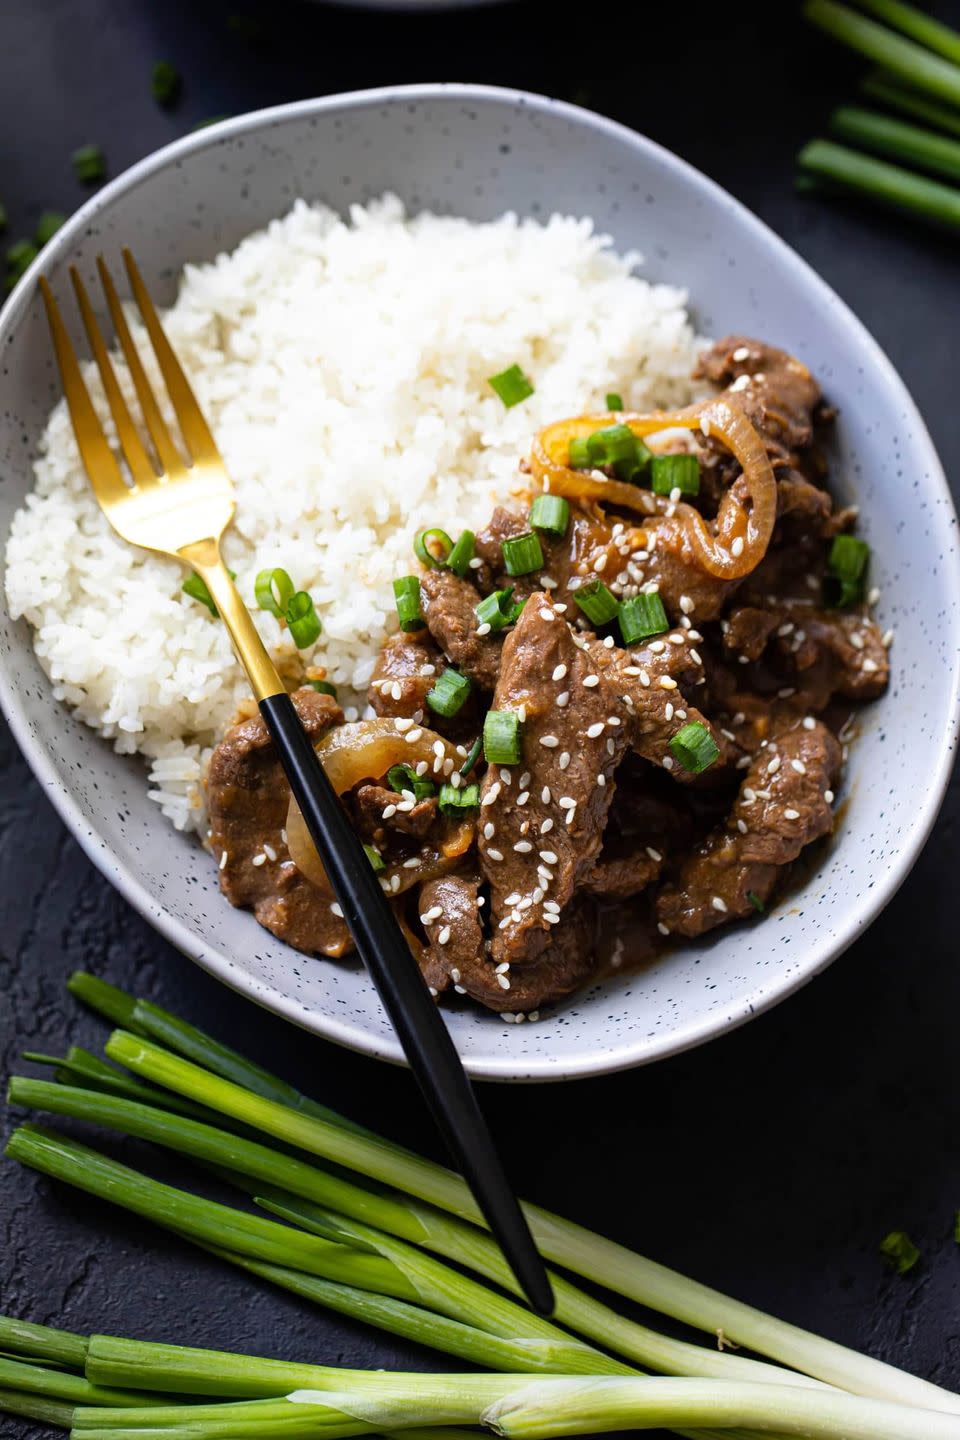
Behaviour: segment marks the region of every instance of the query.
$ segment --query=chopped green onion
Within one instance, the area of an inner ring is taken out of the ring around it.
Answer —
[[[215,619],[219,613],[211,594],[204,580],[198,574],[194,573],[185,579],[182,585],[182,591],[206,606]],[[229,569],[230,579],[236,579],[236,573]]]
[[[514,364],[503,371],[488,378],[488,382],[503,403],[505,407],[510,408],[524,400],[534,393],[534,386],[518,364]]]
[[[570,440],[568,460],[570,468],[579,469],[593,468],[586,437],[580,437]]]
[[[387,779],[389,787],[396,792],[401,794],[405,791],[410,791],[418,802],[433,795],[435,791],[434,783],[430,780],[417,774],[416,770],[408,764],[404,763],[391,766],[387,773]]]
[[[594,431],[584,442],[588,466],[611,466],[617,478],[628,483],[638,483],[650,466],[652,455],[642,439],[638,438],[626,424],[620,423]],[[573,452],[575,442],[571,442],[571,456]]]
[[[502,590],[498,590],[487,596],[475,607],[475,613],[480,624],[488,624],[493,632],[498,631],[515,622],[522,611],[525,601],[512,602],[513,586]]]
[[[450,570],[461,578],[465,577],[470,567],[470,561],[474,558],[476,537],[473,531],[465,530],[460,534],[447,559],[447,566]]]
[[[228,118],[228,114],[216,114],[200,121],[191,127],[192,132],[199,131],[219,123]]]
[[[951,106],[924,96],[900,83],[882,71],[875,71],[866,76],[861,83],[861,89],[868,97],[896,110],[960,137],[960,115]]]
[[[476,764],[482,752],[483,741],[481,734],[475,741],[466,759],[460,769],[460,774],[465,777],[469,774]]]
[[[960,230],[960,195],[956,187],[921,176],[906,168],[873,158],[849,147],[818,139],[809,142],[797,156],[799,167],[828,183],[829,188],[865,196],[881,205],[900,210],[939,226]]]
[[[159,105],[166,107],[173,105],[179,96],[182,86],[182,80],[179,72],[170,61],[161,60],[155,63],[152,70],[151,87],[153,96]]]
[[[337,698],[337,690],[335,686],[326,680],[308,680],[304,683],[317,692],[328,695],[335,699]]]
[[[60,212],[52,211],[44,211],[38,221],[34,237],[37,245],[42,248],[63,225],[67,217]]]
[[[298,648],[303,649],[314,643],[321,633],[322,627],[311,597],[307,592],[301,591],[294,594],[287,605],[286,619],[291,637]]]
[[[620,608],[619,603],[603,581],[596,579],[574,591],[575,602],[595,627],[602,626],[617,617]]]
[[[622,396],[616,392],[609,392],[606,396],[606,406],[607,410],[612,412],[621,411],[625,408]]]
[[[831,35],[834,39],[866,56],[902,82],[916,90],[931,94],[956,106],[960,103],[960,66],[910,39],[905,39],[894,31],[832,0],[808,0],[803,9],[805,17]],[[937,23],[927,16],[924,21],[931,27]]]
[[[26,271],[40,252],[31,241],[22,240],[7,249],[5,258],[7,264],[6,283],[10,290]]]
[[[81,147],[74,151],[71,158],[76,175],[82,181],[86,183],[95,183],[103,179],[106,173],[105,159],[102,152],[98,146],[92,144]]]
[[[472,688],[470,680],[455,669],[447,668],[438,678],[426,697],[427,704],[434,712],[444,717],[449,718],[457,714],[465,702]]]
[[[440,789],[438,806],[442,814],[449,816],[455,816],[464,810],[475,809],[479,807],[479,785],[474,783],[456,788],[451,784],[445,782]]]
[[[569,523],[570,511],[569,502],[563,497],[545,493],[536,496],[532,504],[530,514],[530,524],[535,529],[560,537],[565,536]]]
[[[254,588],[256,603],[261,610],[267,611],[279,619],[283,617],[295,592],[295,586],[289,574],[282,568],[260,570],[256,577]]]
[[[960,180],[960,143],[956,140],[933,133],[925,127],[854,106],[843,106],[834,111],[830,118],[830,128],[834,134],[851,145],[886,156],[902,164],[942,175],[955,182]]]
[[[364,842],[363,847],[364,851],[375,873],[378,874],[383,873],[386,869],[386,865],[381,854],[376,848]]]
[[[889,1233],[880,1244],[880,1252],[897,1274],[904,1275],[914,1268],[921,1258],[921,1253],[907,1234],[899,1229]]]
[[[714,764],[719,756],[719,749],[711,734],[701,722],[691,722],[684,725],[669,741],[669,751],[688,773],[699,774]]]
[[[504,563],[507,573],[513,576],[527,574],[543,568],[544,558],[539,539],[533,532],[527,532],[502,542],[501,549]]]
[[[758,895],[753,891],[748,891],[746,897],[753,909],[761,915],[765,913],[765,907],[764,903]]]
[[[422,563],[432,568],[439,568],[446,564],[454,547],[450,536],[442,529],[434,527],[422,530],[416,534],[414,541],[414,551]]]
[[[485,758],[489,764],[510,765],[519,763],[521,756],[520,733],[520,722],[516,712],[489,710],[485,718],[483,732],[483,746]]]
[[[653,455],[651,470],[651,485],[655,494],[669,497],[675,489],[682,495],[698,495],[700,487],[700,466],[696,456],[688,453]]]
[[[624,645],[629,646],[639,641],[662,633],[669,628],[668,621],[662,601],[658,593],[642,593],[622,603],[617,616]]]
[[[6,230],[8,223],[8,217],[6,207],[0,202],[0,231]]]
[[[424,624],[420,600],[420,582],[417,576],[404,576],[393,580],[393,589],[398,617],[401,630],[405,632],[415,631],[422,628]]]
[[[850,535],[839,535],[833,538],[827,562],[827,573],[824,578],[823,586],[825,603],[832,608],[844,608],[856,603],[862,598],[866,568],[869,560],[870,548],[866,542]]]

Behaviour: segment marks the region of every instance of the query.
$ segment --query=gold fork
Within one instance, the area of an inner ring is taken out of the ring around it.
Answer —
[[[434,1117],[471,1187],[479,1207],[534,1307],[548,1315],[554,1306],[550,1282],[506,1177],[456,1050],[374,872],[220,555],[220,541],[236,510],[232,482],[186,376],[166,336],[132,254],[123,251],[126,273],[177,419],[179,444],[163,417],[130,332],[117,291],[102,256],[96,263],[114,330],[130,372],[153,456],[148,452],[124,398],[89,296],[76,267],[69,270],[86,333],[100,375],[129,479],[125,475],[96,414],[63,319],[45,276],[39,281],[79,451],[97,501],[115,531],[128,542],[188,564],[204,580],[248,676],[264,720],[360,954],[371,975]]]

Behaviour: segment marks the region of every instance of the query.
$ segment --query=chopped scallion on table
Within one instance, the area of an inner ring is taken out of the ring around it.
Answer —
[[[426,696],[427,704],[434,712],[446,718],[450,718],[458,713],[467,699],[472,687],[469,679],[453,668],[448,668],[442,672]]]
[[[464,786],[457,787],[445,782],[441,787],[439,795],[438,807],[442,814],[449,816],[455,816],[463,811],[479,808],[479,785],[475,782]]]
[[[422,563],[432,568],[441,568],[447,563],[454,548],[453,541],[445,531],[437,527],[420,530],[416,535],[414,541],[414,551]]]
[[[881,1241],[880,1250],[886,1261],[897,1274],[904,1275],[913,1269],[921,1259],[920,1251],[906,1233],[900,1229],[891,1232]]]
[[[491,377],[487,381],[506,407],[511,408],[535,393],[535,387],[517,363]]]
[[[59,211],[44,211],[39,218],[36,228],[34,237],[37,245],[42,248],[64,224],[67,217]]]
[[[21,240],[7,249],[5,256],[7,268],[6,277],[7,288],[11,289],[27,270],[37,256],[39,252],[35,244],[27,240]]]
[[[489,710],[485,718],[483,732],[483,745],[484,755],[488,764],[511,765],[519,763],[521,756],[520,731],[520,723],[518,715],[512,711],[501,711]]]
[[[296,588],[289,574],[282,568],[260,570],[255,579],[254,590],[256,602],[259,608],[269,612],[279,619],[285,617],[287,608],[295,593]]]
[[[606,407],[608,411],[614,412],[621,411],[625,408],[622,396],[616,392],[609,392],[606,396]]]
[[[651,488],[657,495],[670,496],[676,489],[682,495],[698,495],[700,487],[700,466],[696,456],[688,453],[653,455],[651,466]]]
[[[488,624],[492,631],[498,631],[515,622],[522,610],[525,602],[512,602],[513,586],[493,592],[487,596],[474,607],[479,625]]]
[[[568,527],[570,514],[569,503],[564,497],[545,493],[536,496],[530,509],[530,523],[532,528],[560,537],[565,535]]]
[[[624,645],[629,646],[641,640],[663,633],[669,628],[666,613],[658,593],[641,593],[620,604],[618,615],[618,621]]]
[[[404,576],[393,580],[393,589],[400,628],[404,633],[421,629],[424,625],[420,597],[420,582],[417,576]]]
[[[544,558],[539,538],[532,532],[527,532],[502,542],[501,549],[505,568],[508,574],[515,576],[531,573],[542,568],[544,563]]]
[[[701,722],[691,722],[684,725],[672,738],[669,743],[670,752],[686,771],[695,774],[701,773],[715,763],[719,755],[719,749],[711,734]]]
[[[301,591],[293,595],[287,605],[285,616],[290,634],[296,646],[301,649],[306,648],[313,644],[321,634],[322,626],[311,597],[307,592]]]
[[[8,223],[8,217],[6,207],[0,202],[0,232],[6,230]]]
[[[159,105],[166,107],[172,106],[179,97],[182,87],[182,81],[180,73],[172,63],[166,60],[156,61],[153,67],[151,79],[151,88],[153,96]]]
[[[620,607],[619,603],[614,595],[602,580],[596,579],[579,588],[574,594],[575,603],[595,627],[600,627],[617,617]]]
[[[77,148],[71,157],[74,170],[78,178],[85,183],[96,183],[103,179],[106,173],[106,167],[104,155],[98,146],[91,144]]]
[[[470,561],[474,558],[476,537],[473,531],[463,530],[449,554],[446,563],[448,568],[461,578],[465,577],[470,567]]]

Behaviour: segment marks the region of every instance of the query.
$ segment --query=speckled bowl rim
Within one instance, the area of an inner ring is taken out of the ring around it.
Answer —
[[[22,278],[0,313],[0,346],[30,301],[45,259],[64,254],[102,208],[182,157],[231,135],[240,135],[280,121],[370,105],[415,100],[494,101],[552,114],[625,143],[675,171],[706,204],[727,206],[836,314],[852,332],[868,363],[883,373],[911,422],[930,488],[938,492],[937,522],[945,552],[957,556],[956,516],[943,468],[916,405],[889,359],[853,312],[797,253],[718,184],[663,147],[624,126],[566,102],[523,91],[472,84],[425,83],[360,90],[267,108],[219,122],[156,151],[107,184],[69,219]],[[951,643],[944,648],[958,658],[950,675],[952,724],[942,733],[936,757],[925,757],[929,779],[896,860],[849,912],[842,925],[811,952],[809,962],[760,995],[746,990],[738,1000],[686,1025],[568,1062],[529,1057],[473,1059],[467,1065],[473,1078],[505,1082],[545,1082],[607,1074],[675,1055],[735,1028],[787,998],[838,958],[884,909],[912,869],[936,821],[952,770],[952,753],[960,727],[960,567],[955,567]],[[306,1013],[288,994],[240,972],[212,947],[198,940],[188,926],[162,909],[122,863],[105,850],[29,729],[26,713],[8,675],[0,670],[0,706],[20,748],[45,791],[88,857],[133,907],[173,945],[229,987],[302,1028],[355,1051],[404,1065],[399,1045],[385,1046],[357,1024]]]

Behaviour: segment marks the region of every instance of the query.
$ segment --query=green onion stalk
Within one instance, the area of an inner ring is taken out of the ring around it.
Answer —
[[[803,174],[814,176],[829,187],[861,196],[892,209],[903,211],[918,219],[949,229],[960,229],[960,190],[827,140],[817,139],[808,143],[798,154],[798,163]]]
[[[844,106],[834,111],[830,119],[831,130],[842,140],[902,163],[939,174],[954,182],[960,181],[960,142],[898,119],[854,106]]]
[[[862,80],[860,87],[865,96],[890,108],[952,134],[960,137],[960,112],[949,105],[926,97],[909,87],[902,85],[894,78],[881,71],[872,71]]]
[[[806,0],[804,16],[839,42],[861,53],[905,85],[955,106],[960,106],[960,65],[928,48],[928,44],[920,44],[834,0]]]
[[[179,1018],[80,973],[69,982],[72,992],[129,1032],[113,1038],[111,1058],[144,1078],[328,1161],[395,1188],[401,1195],[372,1198],[364,1220],[383,1229],[388,1207],[395,1223],[408,1226],[401,1238],[431,1247],[446,1224],[444,1243],[461,1246],[455,1256],[468,1265],[488,1266],[495,1248],[478,1227],[483,1223],[464,1181],[449,1170],[342,1118]],[[941,1387],[759,1311],[539,1207],[527,1204],[524,1209],[540,1250],[550,1260],[604,1288],[715,1337],[721,1337],[821,1381],[858,1394],[960,1414],[960,1398]],[[487,1271],[511,1287],[513,1278],[504,1269]],[[589,1305],[580,1301],[580,1324],[589,1318]],[[178,1054],[170,1054],[154,1042],[158,1038]]]

